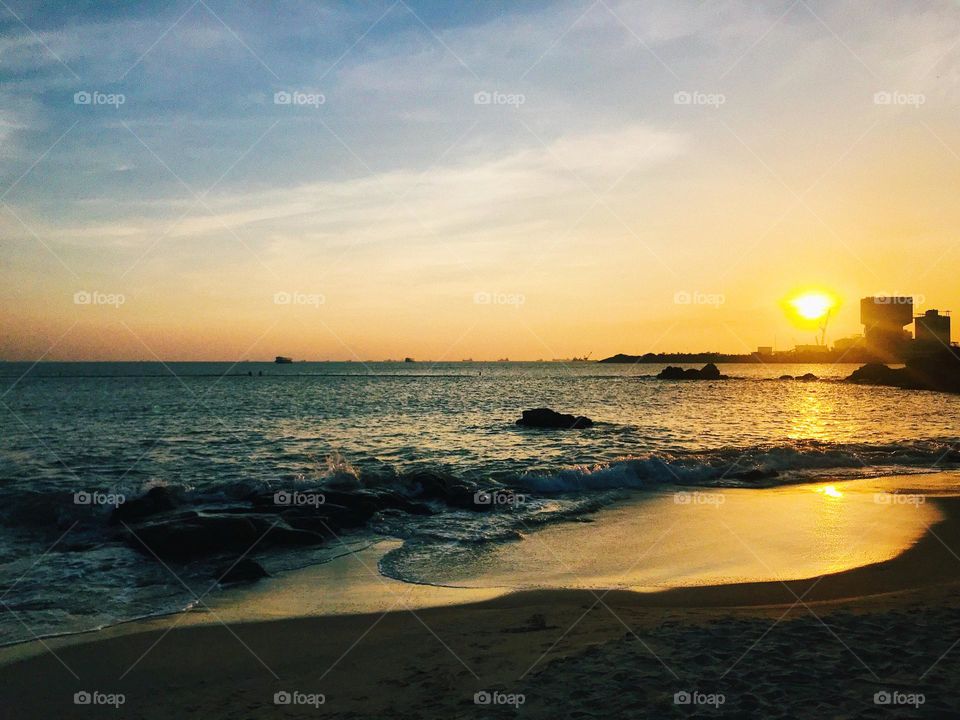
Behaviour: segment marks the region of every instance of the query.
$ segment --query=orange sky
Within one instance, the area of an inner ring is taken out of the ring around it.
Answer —
[[[332,33],[303,48],[287,41],[297,22],[290,17],[271,28],[229,16],[248,50],[206,17],[190,16],[122,79],[89,27],[50,27],[39,33],[82,80],[75,80],[24,33],[7,51],[15,61],[0,119],[4,261],[0,267],[0,359],[269,359],[278,354],[307,359],[547,359],[594,354],[716,350],[738,352],[812,342],[815,334],[792,324],[781,309],[782,298],[810,285],[829,289],[841,298],[827,340],[859,332],[858,298],[870,294],[913,294],[920,308],[960,309],[960,287],[956,280],[960,130],[956,122],[960,13],[954,5],[932,3],[920,14],[880,1],[871,5],[832,4],[818,19],[798,6],[787,14],[736,3],[718,12],[688,2],[642,9],[626,2],[579,17],[567,4],[456,18],[426,15],[442,43],[409,18],[391,16],[337,64],[344,40]],[[78,106],[69,98],[86,86],[127,93],[121,107]],[[323,91],[325,103],[312,108],[276,105],[273,93],[285,88]],[[345,6],[337,18],[357,37],[372,19]],[[121,44],[116,55],[132,62],[149,45]],[[476,102],[489,88],[515,100]],[[141,18],[128,26],[150,38],[151,21]]]

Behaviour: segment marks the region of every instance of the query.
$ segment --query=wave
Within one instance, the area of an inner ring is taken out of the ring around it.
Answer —
[[[830,443],[807,440],[786,444],[717,449],[709,451],[686,451],[651,453],[592,466],[577,466],[553,472],[526,473],[520,479],[519,484],[529,492],[551,494],[616,489],[641,489],[673,484],[721,487],[767,487],[808,481],[829,471],[850,477],[955,469],[960,465],[960,454],[955,440],[941,439],[884,444],[848,443]]]

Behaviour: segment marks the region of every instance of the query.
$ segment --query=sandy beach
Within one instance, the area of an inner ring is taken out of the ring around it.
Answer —
[[[97,633],[22,644],[3,649],[0,691],[3,718],[170,717],[254,718],[279,717],[674,717],[748,714],[769,717],[954,717],[959,692],[953,646],[960,638],[960,561],[952,548],[960,546],[960,496],[926,497],[937,519],[895,557],[843,571],[802,579],[687,586],[650,593],[619,589],[457,590],[388,582],[371,575],[367,595],[379,595],[382,610],[297,617],[251,620],[243,592],[213,610],[119,626]],[[884,479],[886,487],[935,487],[938,475]],[[74,704],[77,693],[90,693],[91,704]],[[291,609],[281,603],[269,611],[279,616]]]

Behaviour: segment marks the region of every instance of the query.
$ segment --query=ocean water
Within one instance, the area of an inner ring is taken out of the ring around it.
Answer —
[[[385,512],[324,545],[293,549],[255,548],[251,555],[273,573],[327,560],[383,537],[401,538],[405,545],[382,562],[381,571],[400,578],[422,558],[426,568],[438,555],[514,542],[531,526],[575,520],[632,492],[676,486],[763,488],[825,477],[841,478],[958,468],[959,396],[850,385],[841,380],[857,366],[725,365],[730,381],[657,381],[653,376],[663,366],[584,363],[297,363],[286,365],[246,363],[0,363],[4,426],[0,439],[0,594],[0,642],[13,642],[53,633],[81,631],[139,616],[180,610],[202,602],[205,592],[229,592],[215,586],[216,570],[235,559],[227,554],[188,562],[160,563],[124,542],[110,518],[113,500],[136,498],[155,485],[181,489],[188,508],[234,508],[252,493],[331,488],[393,489],[416,500],[425,474],[485,490],[510,489],[523,498],[493,512],[476,512],[431,501],[432,515]],[[515,426],[522,409],[545,406],[595,419],[595,427],[574,431],[538,431]],[[780,374],[817,374],[815,382],[780,381]]]

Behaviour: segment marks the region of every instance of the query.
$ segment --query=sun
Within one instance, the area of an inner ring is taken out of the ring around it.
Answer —
[[[806,320],[818,320],[827,316],[836,304],[835,299],[827,293],[814,291],[804,293],[789,300],[789,304],[797,315]]]

